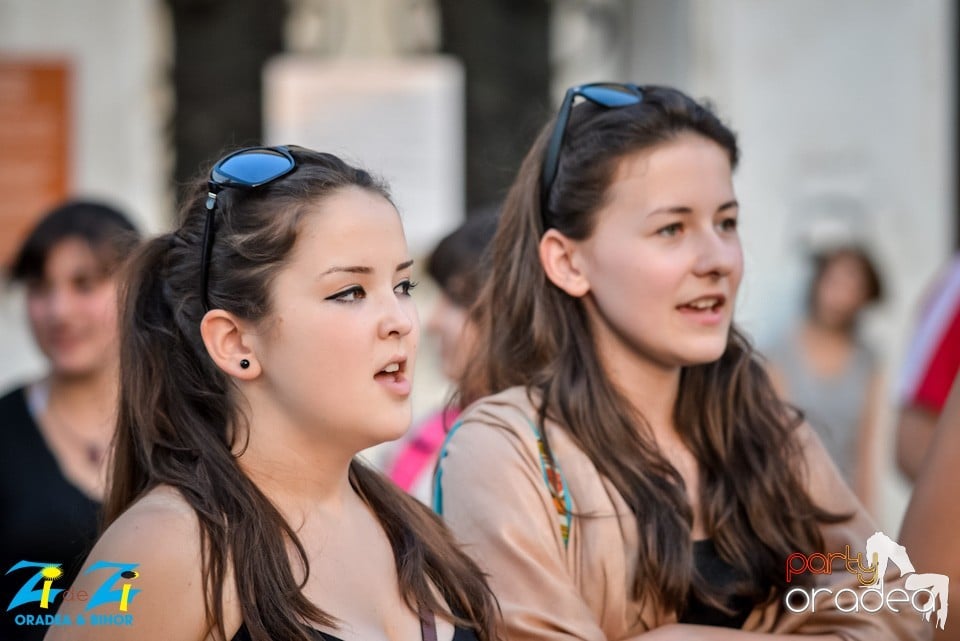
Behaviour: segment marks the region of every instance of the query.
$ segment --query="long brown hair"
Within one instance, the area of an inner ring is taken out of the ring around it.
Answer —
[[[123,296],[120,409],[113,470],[103,516],[107,526],[147,491],[161,484],[175,487],[196,512],[200,524],[205,606],[210,628],[223,637],[223,583],[230,563],[234,570],[243,621],[255,641],[272,639],[311,640],[303,621],[335,626],[335,618],[306,600],[291,570],[285,544],[291,541],[309,574],[305,550],[291,526],[239,466],[233,450],[236,428],[244,420],[228,377],[209,358],[198,329],[205,311],[200,300],[199,266],[205,216],[206,180],[199,180],[181,212],[179,229],[148,242],[132,261]],[[254,323],[271,312],[270,283],[285,264],[307,210],[344,187],[356,186],[390,199],[385,187],[366,173],[332,155],[291,147],[297,166],[291,174],[254,190],[225,189],[218,195],[217,225],[209,278],[209,306],[223,309]],[[495,640],[496,605],[479,569],[459,550],[437,517],[355,458],[349,469],[350,484],[375,512],[393,548],[401,592],[410,608],[446,612],[449,604],[460,623],[474,628],[482,640]],[[446,603],[439,603],[431,587],[436,586]]]
[[[540,170],[552,122],[542,132],[525,159],[505,201],[490,259],[492,270],[472,314],[480,326],[477,351],[460,383],[462,405],[512,386],[525,386],[538,404],[540,426],[549,452],[545,418],[555,420],[588,456],[598,471],[615,485],[636,518],[640,547],[632,597],[665,609],[682,610],[690,591],[720,608],[736,593],[759,603],[774,599],[787,589],[782,565],[790,553],[824,547],[817,523],[841,520],[815,505],[804,489],[796,429],[803,416],[780,402],[749,341],[733,326],[725,352],[718,361],[683,368],[674,416],[681,438],[697,459],[701,476],[700,498],[706,526],[722,557],[752,581],[742,581],[726,592],[707,584],[694,570],[690,540],[693,515],[680,474],[659,451],[648,425],[616,388],[600,364],[583,303],[549,282],[539,261],[538,245],[547,225],[576,240],[589,237],[620,158],[691,132],[713,141],[725,149],[734,168],[739,157],[735,136],[711,111],[675,89],[646,86],[641,104],[608,109],[585,102],[573,108],[555,181],[547,200],[549,212],[541,211]]]

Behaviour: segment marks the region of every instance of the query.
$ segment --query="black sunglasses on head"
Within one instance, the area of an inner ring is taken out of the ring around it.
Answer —
[[[224,188],[252,189],[272,182],[290,173],[296,166],[296,162],[286,145],[276,147],[251,147],[238,150],[220,159],[212,168],[208,182],[208,196],[206,202],[206,219],[202,244],[200,290],[201,302],[205,311],[209,311],[208,288],[210,258],[214,237],[214,225],[217,196]]]
[[[570,87],[566,93],[557,116],[555,125],[546,148],[542,169],[540,185],[541,193],[541,214],[544,219],[545,228],[549,226],[546,222],[549,197],[559,166],[560,155],[566,127],[576,98],[581,97],[603,107],[615,108],[638,104],[643,100],[643,93],[640,87],[634,84],[601,82]]]

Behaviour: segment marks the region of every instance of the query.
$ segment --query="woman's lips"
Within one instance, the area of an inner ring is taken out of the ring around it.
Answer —
[[[721,296],[708,296],[695,299],[690,302],[677,306],[677,310],[686,318],[702,325],[716,325],[722,322],[726,316],[725,311],[725,297]]]
[[[411,392],[411,381],[404,376],[402,371],[390,373],[380,371],[374,377],[374,379],[392,393],[403,397],[408,396]]]

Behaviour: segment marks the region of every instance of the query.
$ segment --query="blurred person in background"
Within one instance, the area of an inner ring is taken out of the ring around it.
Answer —
[[[813,272],[807,294],[805,315],[765,352],[771,377],[779,393],[804,413],[806,419],[817,433],[848,483],[868,510],[874,511],[874,489],[877,478],[878,414],[882,390],[882,378],[875,354],[862,338],[859,330],[863,311],[883,300],[883,285],[875,263],[865,248],[854,243],[822,250],[813,257]]]
[[[900,411],[897,427],[896,452],[899,469],[910,481],[915,480],[921,470],[940,415],[945,405],[950,389],[960,370],[960,254],[956,254],[938,274],[924,299],[918,320],[902,366],[900,386]]]
[[[122,212],[99,202],[69,201],[47,214],[26,237],[10,268],[12,281],[25,285],[28,322],[37,346],[48,362],[48,373],[40,380],[23,384],[0,399],[0,576],[21,560],[63,563],[64,576],[57,579],[57,587],[68,587],[96,536],[104,490],[109,445],[114,431],[118,393],[117,270],[139,240],[134,226]],[[6,605],[26,579],[23,570],[3,576],[1,598]],[[0,638],[41,638],[43,628],[0,628]],[[10,616],[2,618],[6,627]]]
[[[469,315],[469,311],[478,296],[484,271],[485,252],[496,229],[497,209],[485,208],[469,215],[464,223],[440,241],[427,262],[427,272],[440,288],[439,295],[425,326],[427,331],[438,342],[443,376],[454,382],[462,375],[468,356],[473,348],[476,335],[476,325]],[[425,503],[429,503],[433,471],[437,456],[447,431],[459,415],[460,408],[448,405],[412,428],[408,437],[401,442],[398,450],[387,467],[388,476],[402,488]]]
[[[929,454],[917,478],[908,508],[905,514],[899,540],[909,551],[917,572],[942,574],[949,577],[949,591],[948,608],[958,613],[960,604],[960,503],[956,496],[960,486],[960,375],[954,380],[948,401],[940,415],[933,434]],[[960,641],[960,627],[955,622],[935,631],[934,641]]]

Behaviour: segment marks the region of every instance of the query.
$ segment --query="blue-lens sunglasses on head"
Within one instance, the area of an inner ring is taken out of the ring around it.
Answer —
[[[206,201],[206,217],[202,245],[200,290],[201,302],[205,311],[209,310],[208,287],[210,256],[214,239],[214,224],[217,201],[217,196],[222,189],[229,188],[251,189],[270,183],[290,173],[296,166],[296,161],[286,146],[276,147],[251,147],[238,150],[220,159],[212,168],[208,182],[208,197]]]
[[[567,90],[556,119],[555,125],[546,148],[542,169],[540,185],[541,193],[541,212],[546,227],[549,197],[558,170],[561,150],[565,132],[571,113],[575,99],[581,97],[603,107],[615,108],[638,104],[643,100],[643,93],[640,87],[634,84],[627,84],[603,82],[574,86]]]

